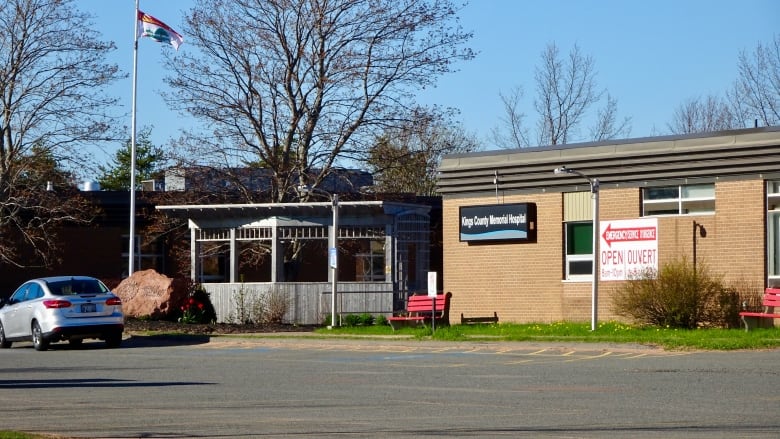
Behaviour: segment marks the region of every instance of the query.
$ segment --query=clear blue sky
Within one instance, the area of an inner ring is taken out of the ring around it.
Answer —
[[[475,34],[470,46],[479,53],[475,59],[458,65],[458,72],[442,77],[436,88],[420,91],[420,102],[458,108],[465,129],[487,143],[490,132],[504,114],[499,94],[520,85],[525,91],[526,105],[523,109],[531,123],[536,117],[531,105],[535,90],[534,71],[547,44],[554,41],[565,56],[575,43],[596,62],[598,84],[616,98],[620,115],[632,117],[631,138],[665,134],[675,109],[688,98],[723,93],[737,77],[737,58],[741,50],[752,51],[758,43],[769,43],[775,34],[780,34],[780,0],[472,0],[460,14],[463,28]],[[173,50],[143,38],[139,43],[137,126],[153,125],[153,142],[163,145],[194,121],[180,118],[166,107],[158,92],[168,89],[163,79],[161,50]],[[79,0],[76,5],[95,16],[96,29],[104,38],[115,41],[118,47],[112,58],[129,75],[132,69],[132,49],[135,0]],[[193,6],[191,0],[141,1],[140,8],[181,32],[184,11]],[[112,90],[124,103],[130,127],[131,83],[129,77]],[[180,50],[187,50],[187,34]]]

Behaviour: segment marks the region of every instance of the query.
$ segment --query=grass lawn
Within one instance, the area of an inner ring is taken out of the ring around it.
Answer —
[[[55,439],[55,438],[59,439],[60,437],[57,436],[41,435],[12,431],[0,430],[0,439]]]
[[[637,327],[615,322],[600,323],[595,331],[591,331],[590,323],[559,322],[550,324],[522,324],[458,325],[437,327],[432,335],[429,327],[403,328],[395,331],[388,325],[341,327],[330,329],[317,329],[317,333],[346,336],[372,336],[403,335],[423,339],[455,341],[541,341],[599,343],[621,343],[659,346],[668,349],[696,349],[719,350],[756,349],[771,349],[780,347],[780,328],[757,328],[747,332],[743,329],[698,329],[692,330],[646,327]]]

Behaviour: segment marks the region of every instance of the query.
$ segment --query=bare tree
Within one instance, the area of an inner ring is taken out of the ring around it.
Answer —
[[[736,116],[741,122],[742,126],[749,127],[756,122],[769,126],[780,124],[780,33],[768,44],[764,45],[759,43],[752,53],[741,51],[738,62],[739,76],[728,96]]]
[[[675,112],[672,121],[668,126],[669,130],[675,134],[685,134],[709,132],[739,128],[739,123],[734,116],[728,103],[716,96],[711,95],[704,98],[691,98],[679,106]]]
[[[630,118],[618,120],[617,111],[617,100],[597,87],[595,65],[592,57],[583,54],[576,44],[566,59],[562,59],[558,47],[551,42],[541,54],[541,64],[535,69],[536,97],[534,101],[534,107],[538,115],[536,126],[536,139],[539,145],[550,145],[563,144],[581,140],[604,140],[630,134]],[[518,109],[523,95],[517,89],[508,96],[502,96],[507,117],[503,122],[503,128],[510,133],[502,135],[501,131],[494,130],[493,136],[499,143],[516,147],[529,146],[527,132],[522,126],[525,115]],[[580,132],[586,120],[592,114],[596,122],[589,129],[590,138],[586,139]],[[606,94],[606,105],[593,114],[594,108],[602,101]]]
[[[621,120],[618,120],[617,100],[607,93],[605,106],[597,111],[596,121],[596,125],[590,129],[590,140],[596,141],[600,141],[622,137],[626,137],[630,135],[631,128],[630,123],[630,118],[626,117]]]
[[[290,189],[302,183],[317,187],[337,164],[365,160],[376,130],[405,123],[402,117],[414,107],[413,93],[420,88],[433,85],[437,77],[452,70],[452,62],[473,58],[472,51],[461,47],[472,37],[457,25],[456,8],[447,0],[199,0],[187,16],[183,31],[197,51],[186,51],[170,62],[175,93],[168,97],[171,104],[188,112],[204,122],[209,132],[191,133],[187,154],[220,167],[232,164],[260,163],[273,173],[274,200],[283,201],[292,197]]]
[[[742,51],[738,58],[739,75],[732,88],[727,91],[725,100],[712,94],[704,98],[692,98],[680,105],[674,113],[672,122],[667,127],[674,133],[694,133],[751,127],[759,123],[769,126],[780,124],[780,34],[768,45],[759,44],[752,53]]]
[[[497,127],[492,130],[492,139],[499,147],[506,148],[510,148],[526,146],[530,145],[527,129],[523,126],[526,115],[519,110],[524,93],[522,88],[518,86],[513,88],[508,94],[499,93],[503,105],[506,116],[501,121],[501,127]]]
[[[475,137],[466,134],[462,127],[451,122],[447,118],[419,112],[413,122],[403,127],[390,128],[377,138],[369,157],[367,164],[375,179],[374,191],[378,192],[391,193],[409,193],[426,196],[436,195],[437,174],[438,166],[444,154],[464,153],[479,150],[480,146]]]
[[[72,0],[3,0],[0,9],[0,133],[0,263],[19,267],[48,265],[56,260],[57,230],[63,223],[88,221],[90,217],[83,200],[71,192],[74,187],[68,173],[59,168],[59,163],[84,163],[84,151],[105,138],[111,124],[104,110],[116,102],[104,96],[102,90],[117,77],[117,66],[104,63],[106,54],[115,47],[112,43],[99,41],[90,25],[91,16],[77,11]],[[48,181],[59,191],[46,191]]]
[[[594,63],[591,57],[583,55],[576,44],[569,54],[568,61],[564,62],[560,57],[556,44],[550,44],[542,54],[542,65],[535,69],[535,79],[537,86],[537,96],[534,105],[540,117],[537,124],[538,142],[541,145],[565,144],[581,122],[587,109],[600,99],[603,92],[596,89]]]

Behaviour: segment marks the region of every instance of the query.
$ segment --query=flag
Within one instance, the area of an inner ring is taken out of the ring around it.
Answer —
[[[137,11],[137,37],[148,37],[157,42],[171,44],[177,50],[183,42],[183,37],[163,22],[139,10]]]

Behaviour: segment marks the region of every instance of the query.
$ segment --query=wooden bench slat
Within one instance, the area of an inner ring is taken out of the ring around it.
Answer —
[[[407,306],[407,312],[430,312],[433,308],[432,304],[418,304]],[[444,304],[440,305],[437,303],[435,307],[435,311],[439,312],[444,310]]]
[[[482,324],[486,323],[497,324],[499,319],[495,310],[493,316],[468,317],[461,313],[461,324]]]
[[[741,317],[742,316],[746,316],[763,317],[780,318],[780,314],[775,313],[755,312],[740,312]]]

